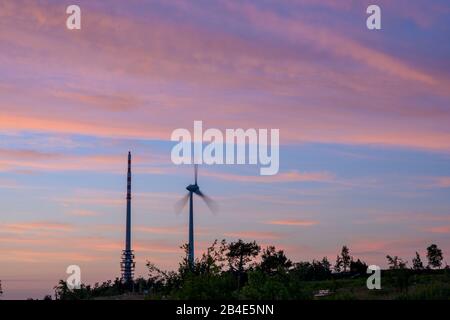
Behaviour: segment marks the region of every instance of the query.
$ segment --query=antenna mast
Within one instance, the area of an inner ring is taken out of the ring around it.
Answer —
[[[123,282],[128,283],[133,280],[135,266],[133,249],[131,251],[131,151],[128,154],[128,162],[127,185],[127,195],[126,226],[126,233],[125,250],[123,250],[122,255],[121,267],[122,279]]]

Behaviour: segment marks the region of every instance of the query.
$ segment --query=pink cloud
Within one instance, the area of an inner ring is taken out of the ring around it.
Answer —
[[[26,116],[5,114],[0,113],[0,125],[3,130],[20,131],[32,131],[53,133],[76,134],[82,133],[88,135],[107,137],[150,138],[158,138],[164,141],[168,136],[166,131],[159,131],[156,126],[150,128],[142,124],[130,129],[127,123],[121,125],[117,123],[113,126],[105,121],[96,119],[92,120],[80,120],[65,116],[58,117],[46,116]]]
[[[276,225],[291,226],[313,226],[319,224],[319,222],[311,220],[272,220],[264,222],[266,224]]]
[[[174,234],[183,234],[187,231],[183,228],[179,227],[157,227],[139,226],[135,226],[134,230],[146,233],[157,234],[165,234],[169,235]]]
[[[71,73],[85,80],[84,88],[71,82],[63,88],[40,90],[27,87],[21,103],[9,98],[24,92],[24,87],[1,86],[3,100],[0,107],[0,126],[9,132],[32,131],[60,134],[80,134],[108,137],[145,138],[167,140],[174,128],[190,125],[196,116],[206,119],[215,127],[279,127],[282,131],[282,143],[297,143],[307,141],[330,143],[375,144],[449,151],[450,147],[450,135],[445,128],[450,116],[442,109],[419,106],[408,98],[411,91],[448,96],[446,88],[449,81],[405,63],[402,59],[369,47],[325,27],[310,25],[300,19],[288,18],[250,6],[237,6],[229,2],[224,8],[238,14],[256,30],[269,32],[283,43],[290,42],[280,49],[254,39],[243,39],[227,32],[202,28],[197,25],[179,21],[172,22],[157,16],[144,20],[132,20],[122,16],[109,16],[94,9],[87,17],[87,26],[95,22],[96,28],[74,37],[70,43],[61,42],[62,30],[53,27],[61,23],[59,6],[48,4],[44,7],[30,3],[23,7],[18,3],[5,5],[4,18],[14,20],[10,27],[0,30],[0,36],[7,44],[26,47],[26,55],[11,55],[5,52],[4,57],[9,65],[26,65],[31,70],[46,72],[49,65],[56,74],[66,69],[64,61],[70,61]],[[235,99],[226,92],[237,89],[250,89],[263,95],[262,99]],[[92,89],[93,84],[103,83],[113,75],[117,76],[117,83],[133,80],[137,85],[117,90],[118,84]],[[169,89],[171,83],[184,83],[187,89],[197,86],[208,89],[183,95]],[[331,67],[314,62],[317,49],[330,57]],[[149,83],[163,84],[167,94],[143,91]],[[339,67],[343,61],[357,68],[354,74],[343,73]],[[424,109],[428,117],[435,119],[434,126],[428,126],[423,117]],[[365,98],[365,103],[350,101],[354,95]],[[385,99],[380,104],[372,92],[381,93]],[[15,17],[22,14],[33,18],[17,22]],[[392,75],[400,79],[393,85],[387,81]],[[299,51],[294,47],[306,45],[313,49]],[[190,11],[202,10],[197,7],[187,6]],[[37,28],[49,32],[27,32]],[[49,63],[35,64],[43,59]],[[125,110],[127,115],[116,116]],[[289,97],[299,99],[293,103]],[[56,59],[63,55],[67,60]],[[257,112],[259,117],[249,117]],[[328,97],[337,91],[342,93]],[[119,23],[122,29],[114,28]],[[204,111],[215,109],[214,113]],[[273,114],[274,109],[282,111]],[[327,96],[321,95],[326,90]]]
[[[31,222],[13,223],[0,225],[4,231],[12,232],[17,233],[22,233],[31,231],[35,231],[39,232],[44,231],[53,231],[66,232],[75,230],[72,225],[64,223],[48,222],[43,222],[37,221],[39,222]]]
[[[230,174],[226,174],[211,172],[205,172],[204,175],[210,177],[228,181],[238,182],[261,183],[277,183],[300,182],[330,182],[334,181],[334,177],[331,173],[323,172],[306,172],[302,173],[297,171],[292,171],[288,172],[280,173],[273,176],[247,176]]]
[[[426,229],[426,231],[433,233],[443,234],[450,233],[450,226],[437,226],[439,227],[434,227]]]
[[[228,232],[224,233],[224,236],[227,237],[239,239],[253,240],[266,239],[276,239],[280,238],[280,235],[276,233],[272,232],[267,232],[247,231],[242,231],[240,232]]]
[[[378,70],[395,75],[406,80],[415,80],[430,85],[435,85],[439,83],[432,76],[405,64],[404,62],[379,51],[366,47],[352,40],[338,34],[317,26],[312,27],[304,23],[298,19],[291,19],[279,16],[272,12],[260,10],[255,5],[237,5],[231,2],[227,2],[228,7],[235,12],[241,14],[257,27],[289,37],[297,41],[301,40],[305,40],[340,57],[348,57],[354,60],[365,64]]]
[[[444,176],[446,177],[439,177],[434,179],[434,183],[431,185],[435,187],[445,188],[449,188],[450,186],[450,177]]]
[[[25,169],[30,172],[37,171],[87,171],[123,173],[125,169],[126,155],[114,154],[113,155],[103,154],[79,155],[67,153],[50,153],[33,150],[28,150],[4,149],[0,149],[0,170],[3,164],[3,171],[17,171],[24,172]],[[135,169],[134,172],[149,174],[168,174],[174,171],[166,166],[162,166],[164,159],[162,155],[153,153],[150,155],[135,155],[133,159]],[[170,162],[168,155],[165,164]],[[143,165],[152,164],[151,168]]]
[[[54,96],[61,99],[63,103],[72,102],[77,103],[77,105],[87,105],[92,108],[93,107],[103,109],[107,111],[112,111],[119,112],[128,111],[138,107],[143,103],[138,99],[128,94],[107,93],[109,94],[93,93],[88,92],[86,93],[81,92],[61,91],[56,91],[50,94]]]
[[[74,209],[69,212],[70,215],[84,217],[90,217],[102,215],[100,213],[92,210],[80,209]]]
[[[46,264],[50,261],[57,262],[71,262],[75,261],[80,262],[94,261],[100,259],[94,255],[91,255],[80,253],[61,251],[53,251],[51,252],[43,250],[32,250],[12,249],[14,250],[6,249],[2,249],[0,252],[0,260],[4,262],[12,262],[31,263],[35,263]]]

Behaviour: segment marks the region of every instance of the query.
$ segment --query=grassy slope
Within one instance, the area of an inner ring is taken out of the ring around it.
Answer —
[[[329,289],[335,292],[327,297],[322,297],[317,299],[348,300],[354,299],[371,300],[382,300],[401,299],[424,300],[429,299],[450,300],[450,276],[445,274],[440,275],[414,275],[409,278],[407,286],[399,286],[398,278],[394,276],[382,277],[381,284],[381,290],[368,290],[366,286],[366,278],[352,279],[328,280],[327,281],[313,282],[309,284],[304,284],[311,290],[316,291],[320,289]]]

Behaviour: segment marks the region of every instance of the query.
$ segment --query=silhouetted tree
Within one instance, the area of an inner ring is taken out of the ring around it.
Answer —
[[[150,294],[161,297],[168,296],[177,299],[224,299],[230,296],[237,286],[236,278],[233,273],[225,271],[225,265],[228,259],[229,246],[224,239],[219,243],[216,239],[213,243],[200,258],[196,259],[191,267],[185,257],[179,267],[178,272],[160,270],[152,263],[148,261],[149,276],[154,288],[150,290]],[[187,244],[180,247],[186,251],[188,248]]]
[[[331,263],[329,262],[327,257],[323,257],[322,261],[321,262],[322,265],[325,271],[326,269],[327,273],[331,273]]]
[[[334,268],[335,272],[342,272],[340,271],[346,272],[350,269],[350,265],[352,258],[349,253],[349,249],[345,244],[342,248],[341,253],[340,255],[337,255],[336,262]]]
[[[225,253],[229,250],[226,240],[224,239],[219,243],[217,239],[216,239],[211,246],[208,247],[205,253],[203,253],[200,259],[197,258],[194,262],[193,266],[189,266],[188,256],[189,248],[188,244],[183,244],[180,248],[184,250],[186,254],[179,265],[179,271],[182,278],[189,274],[217,274],[223,271],[225,263],[228,259]]]
[[[347,246],[343,246],[341,253],[342,260],[344,271],[345,272],[349,269],[352,258],[349,253],[349,250]]]
[[[54,287],[55,295],[55,299],[58,300],[65,300],[68,296],[69,289],[66,283],[66,281],[62,280],[61,279],[58,283],[58,285]]]
[[[283,250],[276,251],[275,246],[270,246],[263,250],[262,258],[261,262],[260,267],[262,271],[268,274],[273,274],[281,272],[283,273],[287,271],[292,267],[292,263],[285,255]]]
[[[189,268],[185,269],[180,267],[179,272],[171,271],[165,271],[161,270],[154,264],[148,261],[146,265],[148,269],[148,273],[149,277],[148,281],[149,285],[148,288],[151,293],[156,293],[167,294],[169,290],[175,289],[179,287],[182,281],[183,276],[182,272],[185,270],[189,270]]]
[[[211,246],[207,248],[206,252],[202,256],[200,260],[198,268],[200,273],[210,275],[215,274],[219,274],[223,271],[225,264],[227,258],[226,258],[225,254],[228,250],[228,246],[226,241],[224,238],[219,244],[217,238]]]
[[[352,260],[350,264],[350,271],[351,273],[360,274],[364,274],[367,272],[367,268],[368,268],[367,264],[359,259],[355,261]]]
[[[329,263],[326,257],[322,261],[314,260],[312,261],[311,268],[311,279],[309,280],[323,280],[328,279],[331,273]]]
[[[436,244],[431,244],[427,249],[428,266],[432,268],[439,268],[442,266],[442,262],[443,258],[442,250],[438,248]]]
[[[308,262],[303,262],[295,263],[291,271],[289,272],[297,281],[302,281],[324,280],[329,278],[331,274],[331,268],[330,270],[331,265],[325,256],[322,261],[314,260],[313,259],[312,263]]]
[[[320,288],[327,288],[336,293],[336,298],[342,298],[337,292],[339,288],[345,289],[348,283],[353,291],[353,282],[342,278],[356,273],[365,275],[367,268],[367,264],[359,259],[355,260],[351,257],[347,246],[343,247],[341,253],[337,257],[336,268],[338,272],[351,272],[338,277],[331,274],[331,265],[327,258],[305,262],[292,263],[286,256],[283,250],[278,250],[273,246],[269,246],[264,249],[259,264],[256,260],[261,250],[260,246],[255,242],[245,242],[241,240],[228,244],[225,240],[219,241],[215,240],[200,257],[195,260],[191,269],[185,257],[181,263],[177,271],[162,271],[151,262],[147,262],[148,278],[138,278],[133,281],[135,292],[148,295],[150,299],[174,299],[179,300],[202,299],[313,299],[315,291]],[[55,288],[55,298],[64,300],[87,299],[93,299],[97,297],[117,296],[130,291],[120,279],[116,278],[93,286],[82,284],[80,289],[69,289],[65,281],[61,280]],[[405,267],[407,263],[397,256],[391,257],[387,256],[391,271],[386,272],[386,284],[397,289],[401,293],[408,289],[413,271]],[[436,256],[438,261],[442,263],[442,253],[438,247],[429,246],[429,256]],[[413,268],[424,268],[418,252],[413,260]],[[441,275],[443,280],[447,280],[449,274],[443,272],[437,275],[437,280]],[[181,246],[186,251],[187,245]],[[444,289],[441,294],[448,294]],[[416,274],[413,278],[416,284]],[[321,281],[316,283],[311,281]]]
[[[292,295],[289,289],[289,283],[285,275],[278,273],[271,275],[264,273],[260,267],[256,269],[248,272],[248,281],[239,293],[239,297],[245,299],[269,300],[292,299]]]
[[[251,262],[254,257],[258,256],[261,247],[254,242],[245,243],[240,238],[237,242],[233,242],[228,245],[228,251],[226,254],[228,261],[230,269],[238,274],[238,290],[242,283],[242,277],[247,265]]]
[[[303,281],[308,280],[312,280],[313,278],[313,270],[312,266],[310,262],[297,262],[299,263],[295,263],[293,268],[291,272],[298,280]]]
[[[415,258],[412,259],[413,269],[416,270],[423,270],[424,268],[424,266],[421,260],[420,256],[418,252],[416,252],[416,254]]]
[[[2,284],[0,279],[0,297],[3,295]]]
[[[342,267],[343,263],[342,258],[338,255],[337,254],[336,261],[334,267],[334,271],[338,273],[341,272]]]
[[[405,269],[407,264],[407,262],[402,260],[402,259],[397,256],[392,257],[389,255],[386,256],[386,257],[390,266],[389,268],[393,270]]]

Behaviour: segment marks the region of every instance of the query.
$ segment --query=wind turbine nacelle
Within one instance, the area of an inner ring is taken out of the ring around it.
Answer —
[[[186,189],[190,192],[196,193],[199,189],[198,185],[193,184],[195,185],[190,184],[192,185],[187,186]]]

